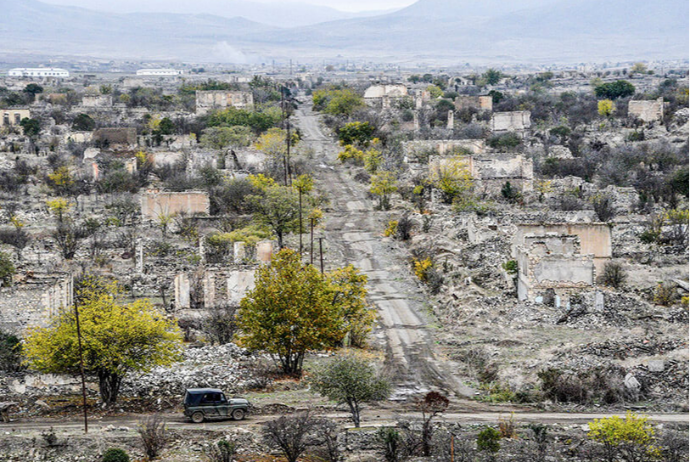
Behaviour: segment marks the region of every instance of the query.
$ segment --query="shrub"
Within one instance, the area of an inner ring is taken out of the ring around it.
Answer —
[[[514,419],[514,413],[511,413],[510,417],[507,419],[500,417],[498,423],[500,436],[503,438],[517,438],[517,432],[516,425]]]
[[[271,446],[277,447],[285,458],[290,462],[296,462],[308,448],[310,445],[309,437],[318,426],[319,419],[314,418],[308,411],[290,416],[282,416],[265,424],[263,431],[263,436],[266,442]]]
[[[387,237],[391,237],[395,238],[397,235],[398,223],[399,222],[395,220],[391,220],[390,222],[389,220],[388,226],[384,232],[384,236]]]
[[[589,424],[588,437],[593,440],[603,445],[606,462],[614,462],[620,459],[629,462],[634,462],[658,459],[661,450],[654,443],[655,432],[652,424],[647,421],[647,417],[639,417],[635,414],[628,411],[624,420],[617,416],[595,420]]]
[[[501,437],[499,431],[491,427],[487,427],[477,435],[477,448],[481,451],[485,451],[491,453],[497,453],[500,449],[500,439]]]
[[[231,462],[235,461],[236,447],[237,446],[224,438],[213,444],[204,450],[204,454],[210,462]]]
[[[236,313],[239,306],[233,305],[226,305],[224,306],[218,306],[211,308],[208,317],[203,321],[202,328],[208,339],[214,344],[223,345],[231,342],[237,328],[236,323]]]
[[[509,203],[513,204],[519,202],[522,198],[522,194],[516,189],[512,186],[510,182],[506,182],[503,186],[501,190],[501,194]]]
[[[512,275],[516,275],[518,272],[518,262],[515,260],[510,260],[508,261],[503,263],[502,266],[505,271],[509,274]]]
[[[492,148],[497,149],[502,149],[511,150],[516,148],[521,145],[522,141],[519,135],[513,132],[509,132],[501,135],[495,135],[487,140],[487,144]]]
[[[665,284],[660,282],[657,286],[654,293],[653,300],[655,304],[663,306],[671,306],[677,298],[677,293],[674,284]]]
[[[16,272],[16,269],[9,256],[5,252],[0,252],[0,286],[8,286],[12,284],[12,280],[13,276]]]
[[[141,420],[138,425],[138,432],[141,438],[146,456],[150,459],[156,458],[161,452],[167,441],[167,430],[165,426],[165,422],[161,415],[155,414],[155,415],[146,417]]]
[[[398,220],[397,225],[396,233],[395,237],[400,240],[405,241],[411,239],[411,232],[414,226],[414,222],[406,214]]]
[[[22,348],[20,339],[14,335],[0,331],[0,370],[8,372],[15,372],[22,369],[21,356]]]
[[[387,427],[383,427],[378,430],[376,435],[378,439],[383,446],[384,452],[384,457],[387,462],[397,462],[400,460],[401,444],[401,437],[399,432],[395,428]]]
[[[616,216],[616,212],[612,198],[606,195],[596,195],[592,200],[592,204],[599,220],[603,222],[607,222]]]
[[[621,287],[625,282],[627,278],[627,274],[620,264],[614,262],[610,262],[605,264],[602,279],[603,284],[617,289]]]
[[[433,267],[433,261],[429,257],[422,259],[417,259],[413,260],[414,272],[418,279],[423,282],[427,282],[428,274],[429,270]]]
[[[111,448],[106,450],[102,457],[102,462],[129,462],[130,458],[126,451],[122,449],[118,448]]]

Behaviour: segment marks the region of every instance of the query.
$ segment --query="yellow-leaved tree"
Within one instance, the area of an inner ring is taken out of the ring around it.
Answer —
[[[75,299],[78,308],[83,352],[84,369],[86,373],[97,377],[102,401],[108,404],[116,402],[122,380],[130,371],[148,371],[156,366],[169,365],[181,359],[182,338],[175,322],[167,319],[155,310],[149,300],[141,299],[124,305],[118,298],[121,291],[118,285],[98,277],[86,276],[79,284]],[[49,373],[75,373],[79,371],[80,364],[75,309],[67,308],[52,319],[49,327],[35,327],[29,329],[24,348],[27,363],[37,370]]]
[[[470,191],[473,186],[473,179],[465,159],[461,157],[444,159],[430,170],[430,179],[432,183],[441,193],[443,202],[448,204],[452,203],[454,199]]]
[[[298,253],[290,249],[283,249],[275,255],[270,265],[264,266],[257,271],[255,288],[241,301],[238,316],[238,326],[241,331],[238,337],[239,345],[254,350],[263,350],[273,355],[279,362],[285,374],[301,374],[304,356],[308,350],[331,350],[341,344],[349,331],[355,336],[365,335],[374,317],[364,302],[366,278],[350,267],[324,276],[312,266],[303,264]]]

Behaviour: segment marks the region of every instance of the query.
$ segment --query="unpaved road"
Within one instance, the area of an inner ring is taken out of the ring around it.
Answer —
[[[427,391],[431,389],[442,390],[459,398],[472,396],[474,391],[459,381],[453,374],[453,364],[436,356],[433,348],[434,342],[423,313],[426,299],[400,255],[385,245],[381,239],[386,213],[373,211],[373,201],[367,198],[364,188],[353,179],[337,162],[338,145],[321,131],[317,114],[311,111],[311,103],[304,103],[296,114],[299,126],[303,134],[303,142],[312,148],[319,167],[314,172],[315,179],[321,190],[328,193],[331,203],[331,209],[326,215],[325,231],[329,260],[338,264],[353,264],[369,277],[369,299],[378,309],[387,347],[386,367],[396,386],[395,395],[399,396]]]

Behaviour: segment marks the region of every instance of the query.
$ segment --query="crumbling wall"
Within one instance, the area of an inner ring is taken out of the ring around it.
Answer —
[[[446,156],[458,152],[464,151],[474,154],[478,154],[484,151],[485,145],[483,140],[417,140],[413,141],[402,142],[402,146],[405,162],[410,164],[419,162],[420,155],[426,155],[431,152],[439,156]]]
[[[408,91],[406,86],[401,84],[395,85],[373,85],[369,87],[365,90],[364,97],[365,100],[371,100],[380,99],[385,97],[392,98],[400,98],[408,95]]]
[[[125,127],[121,128],[102,128],[95,131],[92,136],[92,141],[96,143],[105,144],[112,147],[115,146],[135,146],[137,143],[137,136],[136,129],[132,127]]]
[[[513,111],[511,112],[497,112],[492,115],[491,124],[491,128],[493,132],[522,131],[531,128],[531,111]]]
[[[0,127],[7,126],[19,126],[22,119],[27,118],[31,118],[31,114],[29,109],[0,109]]]
[[[482,155],[447,158],[433,158],[429,164],[429,171],[442,168],[450,163],[455,163],[459,162],[465,166],[474,180],[475,189],[487,194],[495,195],[499,193],[506,182],[510,182],[512,187],[524,192],[533,190],[534,175],[533,170],[533,161],[521,155],[514,156],[508,155],[500,155],[496,158]]]
[[[628,112],[629,116],[635,117],[645,122],[661,121],[664,116],[664,103],[663,98],[659,98],[654,101],[629,101],[628,108]]]
[[[112,95],[85,95],[82,99],[82,106],[89,108],[108,108],[113,106],[113,100]]]
[[[70,307],[73,303],[73,280],[71,274],[31,274],[11,287],[0,288],[0,331],[21,334],[26,328],[34,326],[46,326],[52,316],[56,315],[61,309]]]
[[[524,244],[526,236],[530,235],[535,236],[546,236],[547,234],[570,235],[574,235],[578,237],[582,254],[589,254],[593,255],[597,272],[601,272],[606,262],[610,260],[612,256],[611,228],[606,224],[600,223],[542,223],[540,224],[518,224],[513,241],[513,257],[517,257],[517,251],[518,247]]]
[[[490,96],[475,96],[461,95],[456,98],[454,102],[456,110],[468,109],[475,109],[485,111],[493,111],[493,98]]]
[[[184,213],[188,215],[199,214],[208,214],[210,210],[210,202],[208,193],[200,191],[169,192],[148,191],[142,195],[140,200],[142,217],[146,220],[154,220],[163,215],[174,215],[180,213]]]
[[[234,107],[238,109],[242,109],[251,108],[254,104],[252,92],[240,91],[211,90],[213,91],[196,91],[196,114],[204,114],[215,109],[224,109],[230,107]]]

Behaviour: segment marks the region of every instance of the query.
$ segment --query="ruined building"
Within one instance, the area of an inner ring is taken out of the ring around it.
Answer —
[[[0,109],[0,127],[9,126],[19,126],[22,119],[31,117],[30,110],[28,109]]]
[[[473,96],[461,95],[456,98],[454,102],[456,110],[469,109],[475,109],[483,111],[493,111],[493,98],[490,96]]]
[[[651,101],[629,101],[628,106],[628,113],[630,117],[635,117],[645,122],[651,122],[663,120],[664,114],[664,103],[663,98],[658,98],[657,100]]]
[[[491,130],[495,133],[503,133],[511,131],[514,132],[521,132],[530,128],[531,126],[531,111],[513,111],[511,112],[498,112],[494,113],[491,119]]]
[[[597,275],[601,273],[606,262],[610,260],[612,254],[610,229],[608,225],[600,223],[588,223],[572,224],[563,223],[559,224],[518,224],[513,243],[513,257],[517,260],[518,266],[517,286],[519,299],[534,301],[540,303],[550,298],[557,307],[566,305],[570,295],[591,288],[595,285]]]
[[[213,110],[224,109],[232,107],[239,109],[251,109],[254,104],[252,92],[240,91],[215,90],[211,91],[196,91],[196,114],[205,114]]]

